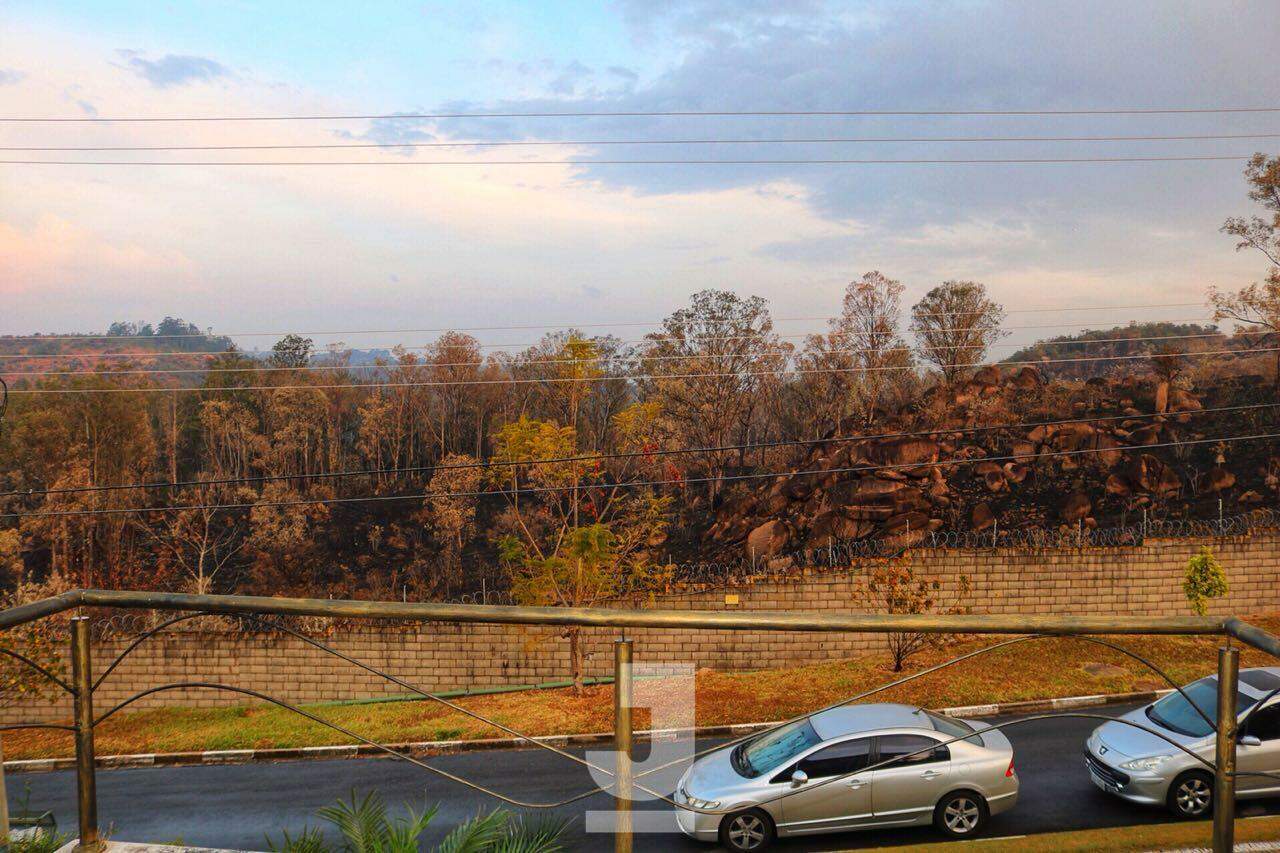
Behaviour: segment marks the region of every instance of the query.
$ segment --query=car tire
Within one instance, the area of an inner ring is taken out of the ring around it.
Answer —
[[[772,818],[762,809],[750,809],[729,814],[721,822],[719,829],[719,842],[727,850],[737,853],[757,853],[771,846],[776,837],[776,830]]]
[[[970,790],[953,791],[941,799],[935,808],[934,817],[934,825],[943,835],[953,839],[965,839],[975,837],[985,828],[990,816],[988,805],[982,796]]]
[[[1171,813],[1177,817],[1185,819],[1193,819],[1202,818],[1212,813],[1213,805],[1214,779],[1209,773],[1201,771],[1192,771],[1179,776],[1171,783],[1167,796],[1167,806]]]

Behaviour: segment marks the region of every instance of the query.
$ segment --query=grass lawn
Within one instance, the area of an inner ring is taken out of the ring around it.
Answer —
[[[1163,688],[1165,683],[1135,660],[1105,648],[1068,639],[1050,639],[1017,645],[966,662],[878,695],[875,699],[939,707]],[[345,736],[270,705],[251,705],[212,709],[164,708],[118,713],[95,731],[98,755],[344,744]],[[776,670],[730,673],[698,671],[695,718],[698,725],[769,721],[800,715],[894,678],[885,655],[870,655],[852,659]],[[457,703],[529,735],[599,732],[612,729],[612,686],[587,687],[580,696],[564,688],[457,699]],[[311,712],[381,742],[395,742],[502,737],[504,733],[432,701],[308,705]],[[1220,637],[1113,637],[1122,646],[1151,659],[1181,684],[1214,671]],[[6,731],[3,744],[6,760],[70,756],[73,751],[70,733],[49,730]],[[996,641],[988,637],[958,641],[938,649],[928,649],[907,663],[911,672]],[[664,694],[665,681],[639,681],[636,699]],[[1245,648],[1241,666],[1275,664],[1263,654]],[[1280,630],[1280,615],[1254,620],[1270,631]],[[649,727],[648,714],[637,709],[636,728]],[[1098,675],[1085,668],[1092,664],[1110,664]]]
[[[965,853],[1087,853],[1110,851],[1128,851],[1173,850],[1193,848],[1206,849],[1210,844],[1212,823],[1208,821],[1198,821],[1058,833],[967,842],[963,847]],[[1280,840],[1280,817],[1270,816],[1236,821],[1235,842],[1238,843]],[[955,853],[957,848],[953,841],[891,848],[896,853]]]

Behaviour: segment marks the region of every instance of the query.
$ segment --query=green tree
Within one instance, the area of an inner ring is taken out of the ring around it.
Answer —
[[[1189,560],[1184,574],[1183,591],[1191,607],[1195,613],[1202,616],[1207,613],[1207,604],[1209,600],[1223,597],[1229,593],[1229,586],[1224,569],[1217,559],[1210,547],[1204,546],[1197,555]]]
[[[273,345],[270,360],[271,366],[285,368],[293,368],[307,366],[310,362],[314,347],[313,340],[291,333],[281,339]]]

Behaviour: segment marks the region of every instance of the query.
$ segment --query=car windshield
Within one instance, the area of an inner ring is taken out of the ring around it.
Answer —
[[[980,747],[984,745],[982,738],[978,735],[973,733],[973,728],[966,723],[960,720],[935,714],[925,710],[924,714],[931,722],[936,730],[950,739],[963,737],[965,741]],[[971,733],[972,737],[964,737]]]
[[[747,778],[755,778],[787,762],[814,745],[818,744],[821,739],[806,718],[795,722],[740,745],[731,754],[731,762],[736,772]]]
[[[1166,696],[1147,708],[1146,714],[1150,720],[1165,728],[1186,736],[1203,737],[1213,732],[1217,722],[1217,678],[1207,677],[1184,687],[1182,693],[1175,692]],[[1257,700],[1242,694],[1237,699],[1237,714],[1241,713],[1254,705]],[[1204,717],[1197,709],[1204,712]]]

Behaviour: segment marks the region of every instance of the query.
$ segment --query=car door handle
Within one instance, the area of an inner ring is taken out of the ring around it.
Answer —
[[[921,778],[926,779],[933,779],[938,777],[942,775],[941,771],[931,770],[927,770],[920,774]]]
[[[848,782],[848,787],[855,789],[859,789],[865,786],[866,782],[863,780],[857,779],[853,779]]]

